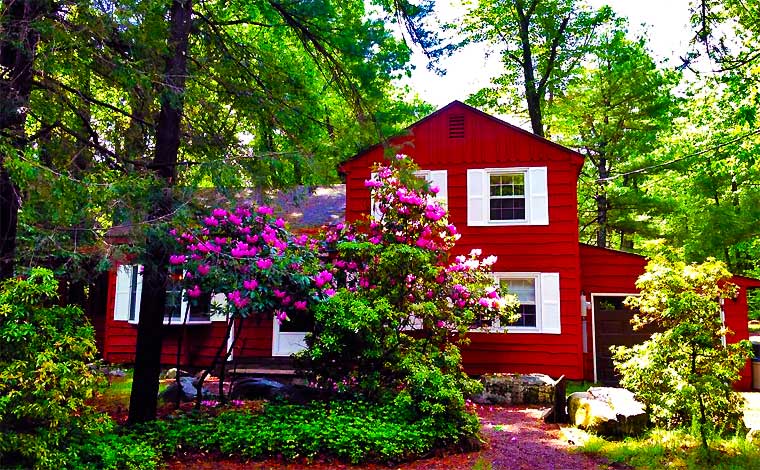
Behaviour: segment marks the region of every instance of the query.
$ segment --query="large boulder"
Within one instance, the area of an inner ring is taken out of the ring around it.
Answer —
[[[498,373],[494,374],[487,374],[481,377],[484,392],[471,398],[473,402],[481,404],[554,404],[556,382],[545,374],[525,374]]]
[[[607,387],[592,387],[586,392],[577,392],[570,395],[568,399],[568,411],[570,423],[580,428],[602,435],[613,437],[631,436],[640,434],[648,424],[648,417],[644,405],[635,399],[634,394],[626,389]]]

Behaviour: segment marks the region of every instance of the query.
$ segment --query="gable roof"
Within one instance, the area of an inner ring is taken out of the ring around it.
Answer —
[[[573,158],[586,159],[583,155],[576,151],[566,147],[514,125],[460,101],[454,100],[436,111],[410,125],[402,132],[393,136],[389,137],[378,143],[365,148],[339,165],[339,172],[343,174],[343,165],[349,162],[357,159],[379,147],[387,147],[391,141],[408,136],[413,134],[413,129],[431,120],[435,119],[440,115],[449,110],[457,108],[470,112],[520,134],[542,142],[569,154]]]

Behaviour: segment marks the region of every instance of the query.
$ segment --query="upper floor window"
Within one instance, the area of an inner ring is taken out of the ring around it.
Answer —
[[[525,195],[525,175],[522,171],[517,173],[489,173],[489,202],[490,220],[496,221],[509,220],[525,220],[525,212],[526,208]]]
[[[448,187],[447,174],[447,170],[420,170],[415,172],[415,176],[428,182],[431,186],[435,186],[439,190],[435,197],[436,201],[444,207],[447,207],[448,201],[447,191]],[[371,213],[377,219],[381,218],[381,214],[378,205],[374,199],[374,197],[371,197]],[[377,174],[372,172],[371,177],[372,181],[377,179]]]
[[[548,204],[547,167],[527,167],[525,168],[507,168],[471,169],[467,171],[468,215],[468,225],[473,226],[498,225],[548,225]]]

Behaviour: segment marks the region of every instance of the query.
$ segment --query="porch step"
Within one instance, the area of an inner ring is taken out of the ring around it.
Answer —
[[[290,376],[295,375],[295,369],[284,369],[262,368],[238,368],[229,371],[228,373],[239,375],[281,375]]]

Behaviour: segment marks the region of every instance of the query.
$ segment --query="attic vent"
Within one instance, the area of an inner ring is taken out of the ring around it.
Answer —
[[[465,120],[464,115],[450,115],[449,118],[449,138],[465,138]]]

